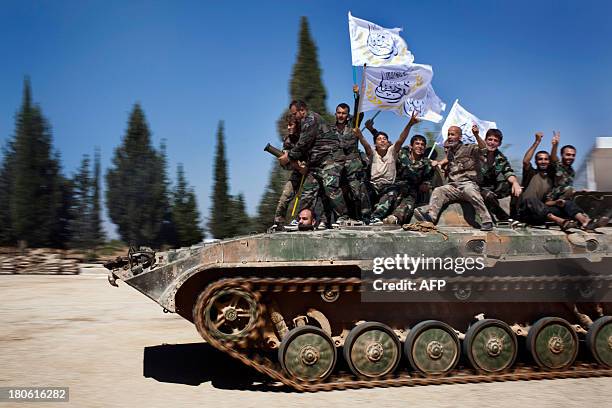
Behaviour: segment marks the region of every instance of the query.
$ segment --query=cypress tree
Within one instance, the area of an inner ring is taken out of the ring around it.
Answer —
[[[293,67],[289,88],[290,100],[300,99],[306,102],[309,108],[329,120],[334,117],[326,111],[326,92],[321,77],[321,71],[318,60],[317,48],[311,36],[307,18],[302,16],[301,20],[296,61]],[[283,188],[291,173],[282,169],[274,159],[267,186],[258,206],[258,214],[254,228],[258,231],[262,232],[272,225],[277,204]],[[278,134],[281,140],[286,133],[286,120],[287,110],[284,110],[277,122]]]
[[[232,236],[239,235],[245,235],[249,234],[252,230],[252,222],[246,211],[245,201],[242,194],[238,194],[238,195],[232,198],[232,206],[231,204],[232,212]]]
[[[14,243],[15,239],[12,230],[10,203],[10,199],[13,190],[12,173],[14,166],[15,153],[13,144],[10,140],[3,148],[3,152],[2,154],[3,160],[0,169],[0,245],[9,245]]]
[[[91,207],[91,218],[92,240],[92,244],[96,246],[102,244],[105,240],[105,235],[102,227],[101,206],[100,181],[101,176],[100,153],[100,149],[96,147],[94,155],[94,165],[92,186],[93,190],[91,200],[92,200]]]
[[[160,234],[162,224],[168,208],[166,188],[165,160],[162,154],[152,147],[150,133],[142,107],[137,103],[133,108],[129,118],[127,130],[120,146],[115,149],[112,164],[106,174],[106,203],[110,219],[117,225],[120,238],[128,243],[136,245],[154,245],[162,241]]]
[[[17,114],[15,136],[10,145],[12,149],[6,163],[10,168],[2,172],[10,177],[10,194],[8,204],[12,239],[22,241],[31,247],[50,246],[62,246],[66,233],[66,208],[70,205],[66,201],[69,197],[65,178],[61,174],[59,154],[53,153],[51,132],[47,121],[42,114],[40,107],[32,103],[30,80],[25,78],[22,106]]]
[[[218,125],[217,136],[217,143],[214,166],[214,181],[213,192],[211,198],[212,204],[209,225],[209,230],[214,238],[222,239],[233,236],[232,214],[230,210],[231,204],[231,198],[228,192],[229,190],[228,184],[227,165],[225,155],[224,130],[224,124],[221,120]]]
[[[176,230],[176,244],[179,246],[190,246],[203,240],[203,232],[200,226],[200,217],[194,191],[188,185],[184,175],[183,164],[177,165],[177,182],[173,193],[172,208],[172,220]]]
[[[69,245],[73,248],[88,248],[93,245],[92,210],[92,181],[90,173],[90,160],[88,155],[84,155],[79,168],[72,181],[73,191],[73,204],[71,210],[71,219],[69,223],[69,228],[71,237]]]

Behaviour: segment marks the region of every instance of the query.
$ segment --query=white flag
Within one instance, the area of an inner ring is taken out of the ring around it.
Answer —
[[[450,110],[446,119],[442,127],[441,133],[437,140],[438,144],[443,144],[447,137],[448,129],[452,126],[457,126],[461,128],[462,132],[462,142],[468,144],[472,144],[477,142],[471,130],[475,123],[478,127],[481,138],[483,138],[487,131],[492,128],[497,128],[496,122],[481,120],[466,110],[459,104],[457,99]]]
[[[352,66],[362,66],[366,64],[373,67],[391,65],[406,65],[410,64],[414,61],[414,57],[409,50],[405,42],[400,36],[400,28],[387,29],[373,23],[352,16],[350,12],[348,13],[352,58]]]
[[[430,65],[411,64],[409,65],[377,67],[370,67],[365,70],[364,97],[361,107],[362,112],[373,110],[382,110],[391,111],[399,115],[410,116],[414,110],[418,111],[418,116],[423,119],[439,122],[442,118],[439,114],[445,107],[433,90],[431,83],[433,71]]]

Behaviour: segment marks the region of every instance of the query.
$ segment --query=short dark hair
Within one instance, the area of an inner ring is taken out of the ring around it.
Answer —
[[[302,100],[294,100],[290,103],[289,108],[290,109],[294,106],[298,109],[307,108],[307,104]]]
[[[572,145],[566,145],[562,147],[560,151],[561,153],[562,156],[563,154],[565,149],[571,149],[575,151],[578,150]]]
[[[344,103],[341,103],[337,105],[336,109],[338,108],[347,109],[348,113],[350,113],[350,106],[348,104]]]
[[[427,146],[427,141],[425,137],[422,135],[417,134],[417,135],[412,136],[412,137],[410,140],[410,145],[413,145],[416,140],[419,140],[423,141]]]
[[[545,154],[546,156],[550,156],[549,152],[548,152],[544,150],[541,150],[536,152],[535,157],[538,158],[536,157],[540,154]]]
[[[488,129],[485,136],[485,139],[490,136],[494,136],[498,138],[500,143],[500,145],[503,139],[503,135],[501,131],[502,130],[492,128],[490,129]]]
[[[389,142],[389,138],[388,136],[385,132],[379,131],[372,137],[375,143],[378,136],[383,135]]]

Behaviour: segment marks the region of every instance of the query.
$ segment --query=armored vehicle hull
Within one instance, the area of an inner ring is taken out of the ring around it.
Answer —
[[[271,383],[281,383],[302,391],[310,391],[365,387],[612,375],[612,227],[604,227],[593,233],[576,230],[566,233],[554,228],[499,228],[487,233],[463,226],[442,226],[432,230],[414,224],[408,231],[399,227],[361,227],[309,232],[285,232],[253,235],[161,253],[133,252],[125,262],[109,263],[111,284],[120,279],[157,302],[166,311],[175,312],[193,323],[206,342],[268,376]]]

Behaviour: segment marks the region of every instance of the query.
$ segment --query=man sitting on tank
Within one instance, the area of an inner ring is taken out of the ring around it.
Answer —
[[[555,168],[550,163],[550,154],[542,150],[535,153],[536,169],[531,164],[531,160],[543,137],[543,132],[536,132],[535,141],[527,151],[523,159],[523,185],[525,189],[518,200],[517,217],[518,219],[531,225],[541,225],[547,222],[552,222],[558,225],[564,231],[578,226],[586,230],[591,230],[608,224],[610,218],[604,217],[592,219],[571,200],[560,198],[554,199],[552,195],[554,184],[554,175],[551,171]]]
[[[465,144],[461,142],[462,132],[458,126],[451,126],[448,130],[448,136],[444,145],[446,153],[446,158],[440,164],[446,171],[450,183],[435,188],[432,193],[427,211],[421,211],[417,208],[414,212],[415,218],[420,221],[425,221],[436,223],[441,210],[447,203],[459,201],[470,203],[474,208],[481,221],[481,231],[491,231],[493,227],[491,217],[484,203],[483,197],[481,196],[479,184],[481,180],[481,150],[487,145],[475,133],[478,144]],[[476,125],[471,129],[474,133]]]
[[[489,129],[486,133],[484,142],[486,146],[482,151],[481,166],[482,181],[480,185],[480,192],[483,198],[485,204],[490,213],[498,221],[508,221],[509,217],[508,213],[500,206],[499,200],[510,195],[517,197],[521,194],[521,187],[507,158],[499,149],[503,139],[503,135],[500,129]],[[479,131],[478,127],[473,127],[473,134],[478,137]]]
[[[566,145],[561,148],[561,160],[560,162],[557,156],[557,148],[560,141],[560,132],[553,132],[552,146],[550,159],[551,161],[551,165],[554,165],[553,180],[554,185],[551,193],[552,199],[571,199],[575,191],[573,187],[575,172],[572,166],[575,160],[576,154],[576,148],[571,145]]]
[[[384,219],[384,223],[391,224],[401,224],[408,223],[413,216],[414,208],[422,199],[421,197],[429,192],[431,188],[431,182],[434,175],[437,162],[429,158],[425,155],[427,139],[421,135],[413,135],[410,141],[410,145],[401,149],[398,155],[397,164],[396,184],[399,190],[399,194],[391,215]]]
[[[371,200],[373,206],[373,210],[370,221],[370,225],[380,225],[383,223],[382,219],[386,217],[392,209],[398,196],[399,190],[395,184],[396,172],[396,162],[399,151],[407,138],[412,126],[419,122],[416,111],[414,111],[409,121],[403,130],[395,143],[391,144],[386,133],[376,130],[373,126],[373,120],[368,120],[365,125],[374,136],[375,149],[372,148],[359,129],[355,129],[355,133],[365,150],[371,164],[370,177],[370,185],[373,196]]]

